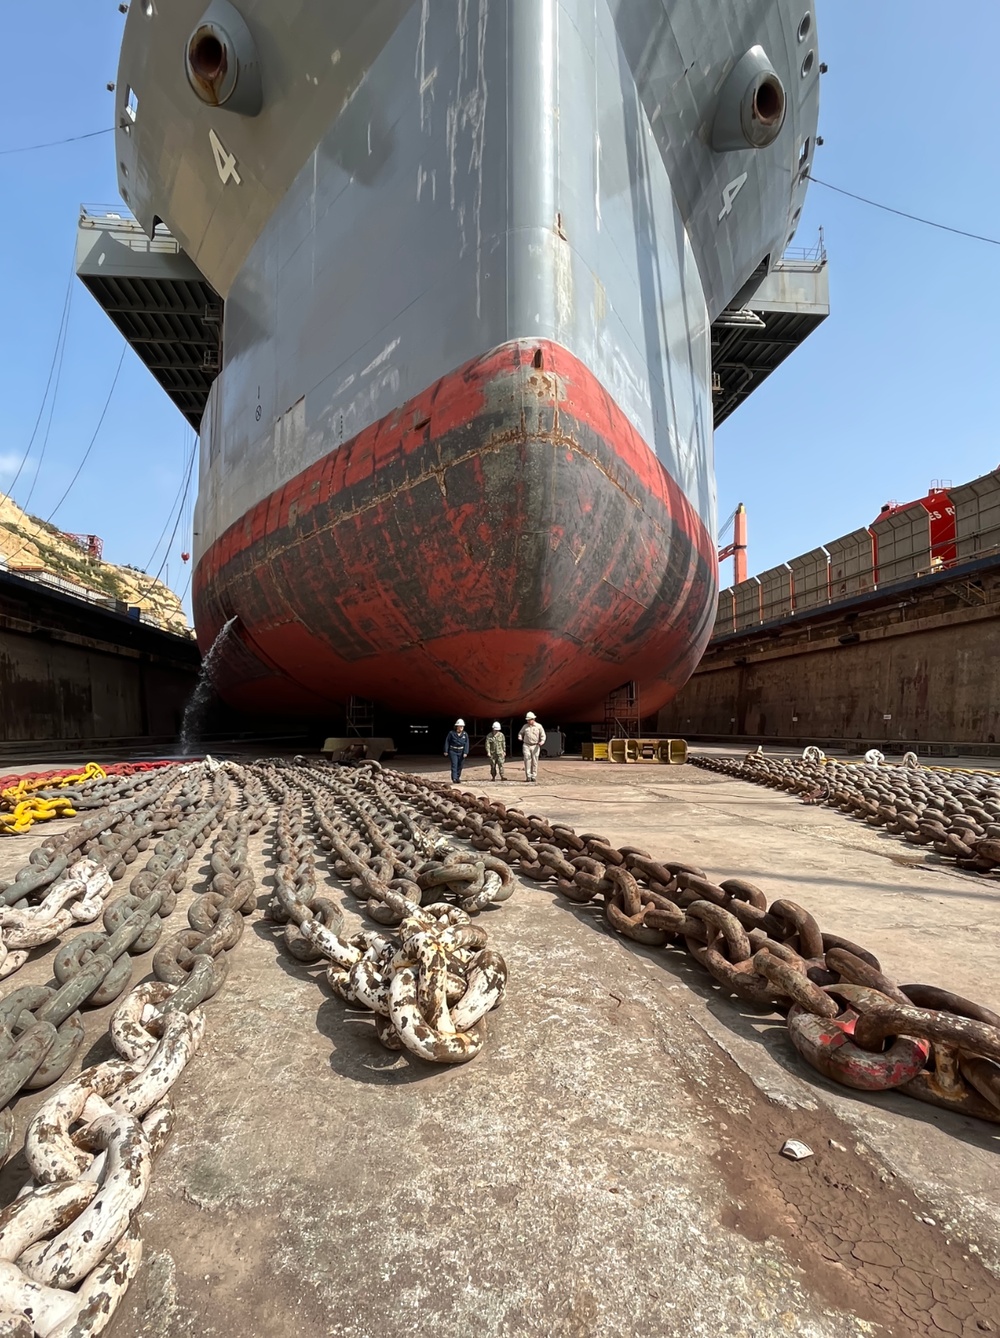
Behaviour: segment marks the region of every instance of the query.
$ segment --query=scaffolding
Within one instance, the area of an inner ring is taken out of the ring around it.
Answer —
[[[629,682],[611,692],[605,700],[605,716],[603,730],[604,739],[609,740],[613,738],[634,738],[639,737],[641,717],[638,686],[635,682]]]
[[[100,560],[103,555],[103,540],[98,536],[91,534],[79,534],[63,532],[63,537],[71,541],[85,553],[91,559]]]
[[[349,699],[346,710],[346,730],[348,735],[363,738],[371,738],[374,734],[374,703],[367,699],[352,695]]]

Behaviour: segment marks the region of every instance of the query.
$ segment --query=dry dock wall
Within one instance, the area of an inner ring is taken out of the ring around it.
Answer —
[[[942,742],[987,747],[1000,741],[1000,558],[995,556],[935,574],[713,639],[697,671],[682,692],[658,715],[659,732],[690,737],[778,738],[784,741]]]
[[[174,736],[178,731],[183,709],[196,681],[200,658],[194,642],[76,599],[52,592],[35,583],[0,572],[0,743],[6,750],[20,742],[109,740],[153,736]]]

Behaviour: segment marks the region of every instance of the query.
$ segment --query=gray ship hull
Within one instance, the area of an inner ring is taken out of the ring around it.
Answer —
[[[750,290],[784,249],[800,213],[818,106],[813,24],[805,8],[782,0],[665,5],[655,0],[423,0],[422,4],[300,5],[294,22],[265,0],[240,6],[263,71],[258,115],[206,106],[189,88],[182,55],[205,5],[135,5],[128,21],[118,87],[135,104],[118,135],[123,194],[147,229],[162,218],[225,301],[223,361],[202,426],[194,585],[199,641],[207,644],[230,617],[239,619],[219,682],[225,696],[249,708],[315,710],[356,692],[397,706],[505,713],[531,706],[584,718],[624,679],[645,684],[644,709],[653,710],[687,679],[712,628],[716,585],[709,328],[715,316]],[[730,71],[753,48],[762,47],[788,94],[781,133],[770,147],[718,151],[711,138]]]

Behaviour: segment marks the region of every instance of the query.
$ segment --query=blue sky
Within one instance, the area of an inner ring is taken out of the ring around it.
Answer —
[[[722,428],[716,438],[720,518],[744,500],[749,512],[751,573],[763,569],[871,521],[884,501],[919,497],[935,477],[963,482],[1000,464],[1000,437],[995,429],[995,307],[1000,251],[874,211],[813,185],[795,242],[806,246],[824,226],[830,262],[832,316]],[[952,18],[932,0],[819,0],[819,55],[827,62],[815,175],[858,193],[974,231],[1000,235],[994,97],[1000,14],[996,0],[965,0]],[[117,200],[111,136],[38,152],[0,156],[0,273],[5,309],[0,331],[0,389],[5,410],[0,435],[0,488],[6,487],[31,435],[48,374],[73,258],[78,205]],[[158,543],[183,477],[192,434],[130,350],[93,454],[53,520],[67,530],[99,533],[109,558],[156,571],[165,556],[170,583],[182,590],[188,577],[179,554],[190,547],[190,498],[174,544]],[[44,61],[8,59],[0,89],[0,149],[98,129],[112,124],[114,79],[123,20],[113,0],[46,0]],[[47,518],[75,471],[100,415],[121,353],[120,337],[84,289],[74,281],[70,322],[56,405],[30,509]],[[14,6],[5,16],[8,53],[40,51],[37,6]],[[42,432],[13,495],[23,504],[39,459]]]
[[[996,402],[998,340],[994,308],[1000,283],[1000,249],[927,228],[853,202],[813,184],[794,245],[810,245],[823,225],[829,258],[831,313],[824,325],[721,427],[715,439],[721,520],[742,500],[748,508],[749,571],[758,572],[874,520],[882,503],[917,499],[937,477],[963,483],[1000,465]],[[920,0],[821,0],[817,7],[819,55],[830,66],[821,87],[820,131],[826,143],[816,150],[813,172],[819,178],[901,209],[1000,239],[1000,196],[996,176],[996,51],[1000,45],[1000,7],[995,0],[967,0],[955,8]],[[732,565],[725,564],[723,582],[732,581]]]
[[[36,152],[0,156],[0,286],[4,314],[0,323],[0,393],[5,410],[0,428],[0,488],[6,489],[29,441],[44,394],[74,256],[79,203],[113,203],[118,200],[112,135]],[[174,545],[158,541],[183,477],[193,434],[133,353],[128,349],[108,412],[88,462],[52,521],[67,531],[96,533],[104,538],[106,558],[156,572],[165,556],[164,576],[179,593],[190,573],[179,555],[190,548],[190,520],[183,516]],[[96,130],[113,124],[113,96],[104,85],[114,82],[124,18],[112,0],[46,0],[43,45],[38,5],[10,6],[3,16],[9,56],[0,85],[0,150]],[[85,289],[73,279],[71,312],[59,387],[41,469],[28,506],[31,512],[48,519],[74,474],[98,422],[121,355],[122,339]],[[24,506],[41,453],[48,412],[13,495]],[[33,51],[32,60],[17,60],[12,53]]]

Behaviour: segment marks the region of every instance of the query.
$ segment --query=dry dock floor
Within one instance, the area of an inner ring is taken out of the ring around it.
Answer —
[[[109,1331],[113,1338],[272,1338],[522,1335],[571,1338],[677,1335],[686,1338],[1000,1333],[1000,1129],[891,1093],[872,1098],[834,1087],[802,1064],[780,1023],[724,995],[683,951],[642,948],[609,933],[596,907],[572,907],[545,887],[521,881],[512,901],[482,917],[512,972],[507,999],[490,1020],[486,1050],[469,1066],[439,1070],[380,1048],[370,1020],[332,996],[320,968],[291,960],[260,913],[248,923],[223,991],[205,1006],[209,1024],[200,1051],[173,1092],[179,1115],[141,1213],[145,1262]],[[691,767],[621,766],[562,759],[542,763],[539,784],[491,784],[484,761],[468,766],[462,785],[652,853],[698,863],[714,878],[742,875],[814,912],[822,927],[868,946],[897,980],[931,982],[1000,1008],[1000,884],[925,862],[923,851],[834,812]],[[85,1012],[89,1040],[75,1069],[107,1056],[107,1009]],[[0,877],[20,866],[45,829],[0,843]],[[3,989],[50,981],[52,947],[37,954]],[[261,911],[267,900],[273,862],[265,834],[255,838]],[[21,1153],[1,1172],[6,1203],[26,1176]],[[816,1155],[798,1163],[777,1155],[786,1137],[804,1139]],[[14,1109],[20,1131],[48,1093],[23,1096]],[[329,884],[356,922],[355,905],[330,874]],[[441,764],[398,762],[401,767],[443,776]],[[195,887],[207,873],[207,846],[199,853]],[[186,897],[165,929],[183,927]],[[138,960],[134,979],[148,972],[152,955]]]

